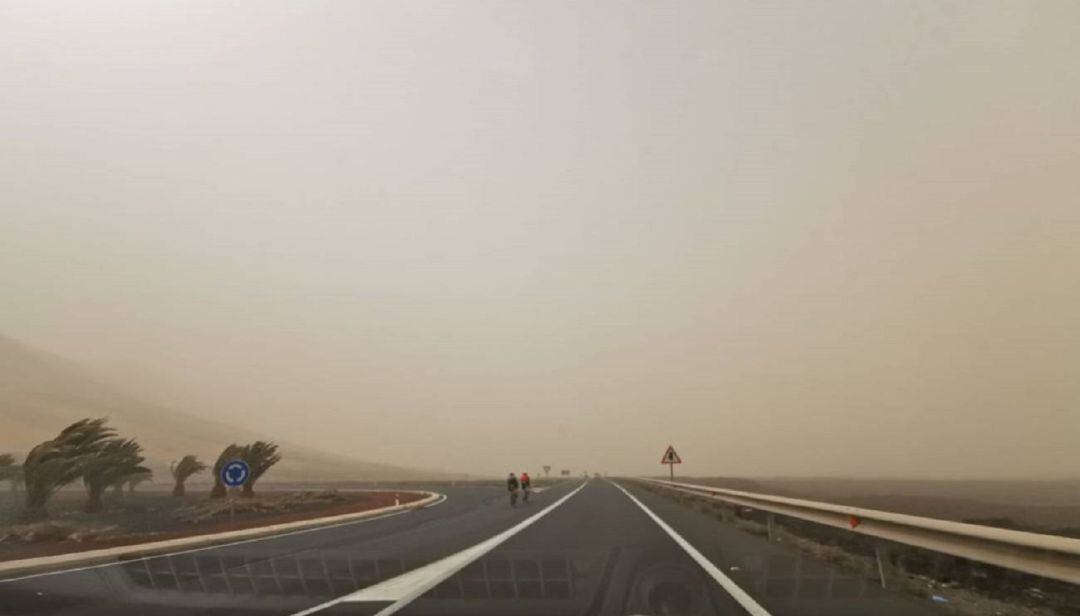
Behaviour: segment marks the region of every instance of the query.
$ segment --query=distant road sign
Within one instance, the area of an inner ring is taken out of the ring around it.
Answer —
[[[681,459],[670,443],[662,458],[661,463],[669,465],[670,476],[673,481],[674,479],[674,464],[681,464]]]
[[[674,449],[673,446],[669,445],[662,458],[661,463],[664,464],[681,464],[681,459]]]
[[[236,459],[227,463],[221,468],[220,478],[223,484],[229,487],[239,487],[245,484],[250,475],[250,466],[243,460]]]

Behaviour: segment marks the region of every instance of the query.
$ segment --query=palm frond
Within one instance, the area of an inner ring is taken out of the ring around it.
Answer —
[[[76,422],[66,427],[53,439],[40,443],[29,452],[22,466],[26,495],[26,507],[29,515],[44,514],[44,506],[54,492],[82,477],[86,466],[115,434],[115,430],[106,426],[107,418],[87,419]]]
[[[234,443],[226,447],[219,455],[215,463],[213,468],[215,476],[219,476],[222,468],[229,462],[236,459],[242,459],[244,448]]]
[[[103,489],[108,486],[123,482],[133,475],[151,472],[141,465],[145,458],[141,455],[142,447],[133,439],[113,439],[105,442],[102,447],[85,461],[83,467],[83,479],[85,484],[92,489]]]
[[[0,454],[0,481],[11,480],[17,480],[21,475],[21,467],[15,463],[15,457],[11,454]]]
[[[171,473],[174,479],[178,481],[185,481],[191,476],[205,470],[209,467],[194,455],[189,455],[184,456],[179,462],[174,462],[170,468]]]
[[[278,451],[278,445],[272,442],[262,441],[257,441],[244,447],[242,457],[249,464],[250,470],[250,482],[254,483],[257,480],[270,468],[281,460],[282,456]]]

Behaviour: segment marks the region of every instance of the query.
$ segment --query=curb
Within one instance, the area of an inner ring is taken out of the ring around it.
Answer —
[[[41,572],[60,567],[85,567],[165,555],[174,552],[205,548],[240,541],[266,538],[282,533],[313,529],[323,526],[351,522],[426,507],[441,499],[444,495],[425,491],[397,491],[402,492],[426,494],[424,498],[414,502],[358,512],[282,523],[272,525],[137,544],[10,561],[0,562],[0,576],[20,575]],[[0,583],[13,580],[0,578]]]

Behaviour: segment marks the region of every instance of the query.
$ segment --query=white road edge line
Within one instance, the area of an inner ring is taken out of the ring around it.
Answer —
[[[547,507],[507,530],[461,551],[401,575],[338,598],[293,614],[292,616],[307,616],[344,602],[377,601],[392,601],[393,603],[378,612],[375,616],[388,616],[403,608],[422,595],[513,536],[528,527],[572,497],[587,485],[587,480],[572,491]]]
[[[416,509],[406,509],[366,518],[269,535],[236,541],[171,552],[159,553],[138,557],[84,566],[37,573],[16,577],[0,579],[0,584],[62,574],[78,572],[133,563],[158,558],[168,557],[257,542],[360,524],[388,518],[407,513]],[[444,494],[437,494],[442,498],[420,508],[426,509],[443,503],[449,498]]]
[[[726,591],[752,616],[770,616],[769,612],[759,604],[747,593],[680,535],[628,491],[619,484],[611,482],[639,507],[663,530]]]

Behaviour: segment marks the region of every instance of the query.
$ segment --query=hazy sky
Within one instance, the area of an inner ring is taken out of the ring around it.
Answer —
[[[194,412],[263,427],[267,434],[371,460],[493,474],[541,465],[624,473],[663,472],[658,458],[671,441],[691,474],[1075,476],[1080,458],[1080,8],[1077,2],[360,2],[35,2],[0,2],[0,332],[85,362],[140,392]]]

